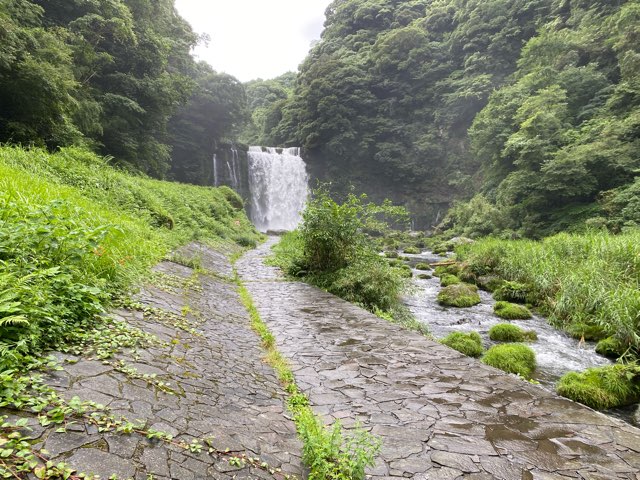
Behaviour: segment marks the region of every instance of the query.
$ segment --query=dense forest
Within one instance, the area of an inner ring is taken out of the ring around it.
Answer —
[[[63,146],[82,145],[121,164],[157,177],[196,183],[210,183],[211,157],[220,144],[302,146],[313,177],[330,182],[335,191],[345,194],[351,186],[377,197],[388,197],[409,207],[421,228],[435,227],[468,236],[496,233],[536,237],[587,224],[617,231],[640,220],[638,193],[640,118],[640,5],[639,1],[525,0],[337,0],[328,5],[323,35],[296,72],[245,84],[192,59],[189,50],[201,40],[176,12],[173,0],[111,0],[107,1],[1,0],[0,11],[0,143],[43,146],[53,151]]]
[[[443,226],[470,235],[512,231],[535,237],[581,223],[595,216],[619,229],[625,222],[638,221],[638,209],[626,205],[639,189],[633,182],[640,166],[637,152],[640,127],[639,65],[640,4],[636,1],[594,2],[563,0],[346,0],[330,4],[322,38],[302,65],[293,91],[284,99],[285,90],[273,90],[277,83],[262,85],[274,91],[269,107],[259,105],[258,138],[271,143],[302,144],[314,171],[339,190],[351,182],[364,191],[393,196],[423,215],[424,227],[437,221],[437,213],[454,200],[474,198],[470,203],[458,205]]]

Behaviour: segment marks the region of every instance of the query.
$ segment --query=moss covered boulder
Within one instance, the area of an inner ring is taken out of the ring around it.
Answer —
[[[391,251],[385,251],[384,254],[386,258],[388,258],[397,259],[399,255],[397,251],[393,250],[389,250]]]
[[[409,254],[420,254],[421,252],[421,250],[419,248],[411,246],[407,247],[406,246],[403,250],[404,253]]]
[[[473,306],[481,302],[480,296],[477,292],[477,287],[469,284],[459,283],[460,284],[451,285],[444,288],[440,291],[437,297],[438,303],[444,306],[449,306],[461,308]]]
[[[415,268],[418,270],[426,271],[431,270],[431,268],[429,264],[424,262],[421,262],[416,264]]]
[[[437,265],[434,271],[434,276],[440,277],[441,276],[445,274],[457,275],[460,271],[460,266],[457,264],[453,264],[449,265]]]
[[[462,282],[461,281],[457,276],[449,274],[445,274],[440,277],[440,283],[442,287],[446,287],[452,285],[459,284]]]
[[[640,401],[640,366],[629,364],[618,364],[588,369],[583,372],[570,372],[564,375],[556,385],[556,389],[559,394],[575,401],[599,410],[629,405]]]
[[[460,332],[453,332],[446,337],[440,340],[441,343],[454,349],[465,355],[476,358],[481,356],[484,351],[480,335],[476,332],[470,332],[466,333]]]
[[[481,361],[486,364],[507,372],[519,375],[527,379],[531,378],[536,366],[535,352],[529,347],[519,343],[509,343],[494,346],[489,349]]]
[[[520,319],[528,319],[532,317],[532,315],[528,308],[522,305],[517,304],[504,301],[498,301],[494,306],[494,313],[499,317],[503,319],[511,320]]]
[[[418,274],[418,278],[421,279],[430,279],[433,277],[429,274],[423,273],[422,274]]]
[[[525,330],[515,325],[505,323],[501,323],[492,327],[489,331],[489,336],[491,340],[501,342],[518,342],[537,341],[537,335],[535,331],[531,330]]]
[[[619,340],[616,337],[612,336],[599,341],[595,349],[597,353],[604,356],[609,358],[616,359],[623,355],[625,353],[626,349],[625,345]]]

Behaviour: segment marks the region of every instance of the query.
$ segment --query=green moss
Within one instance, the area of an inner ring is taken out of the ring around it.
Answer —
[[[440,265],[435,268],[434,272],[434,276],[440,277],[441,276],[445,274],[458,275],[460,271],[460,267],[456,264],[451,264],[453,265]]]
[[[421,250],[419,248],[410,246],[409,247],[405,247],[403,250],[404,253],[411,254],[420,254],[421,252]]]
[[[525,378],[530,378],[536,366],[535,353],[531,348],[525,345],[517,343],[502,344],[491,347],[481,361],[486,364],[507,372],[517,374]]]
[[[461,283],[461,281],[457,276],[449,274],[444,274],[440,277],[441,279],[441,286],[445,287]]]
[[[537,336],[536,332],[532,330],[526,331],[515,325],[505,323],[501,323],[492,327],[489,331],[489,336],[491,340],[502,342],[514,342],[535,341],[537,340]]]
[[[386,258],[397,259],[399,255],[397,251],[385,251],[384,254]]]
[[[498,301],[494,306],[494,313],[499,317],[503,319],[513,320],[516,319],[528,319],[532,317],[532,315],[528,308],[524,306],[504,301]]]
[[[626,365],[620,364],[588,369],[583,372],[569,372],[562,377],[556,386],[557,392],[561,395],[596,409],[607,409],[631,404],[640,400],[640,385],[638,381],[640,374],[640,366],[631,364]]]
[[[568,325],[566,328],[567,333],[574,338],[579,339],[583,339],[587,341],[599,341],[604,339],[608,336],[606,331],[602,327],[598,325],[589,324],[579,322]]]
[[[420,279],[431,279],[432,277],[431,275],[427,274],[419,274],[418,277]]]
[[[446,337],[440,340],[441,343],[454,349],[465,355],[476,358],[481,356],[484,351],[480,335],[476,332],[470,332],[466,333],[460,332],[452,332]]]
[[[501,286],[494,291],[493,298],[499,301],[507,301],[524,303],[529,295],[531,294],[531,289],[527,285],[517,282],[504,281]]]
[[[597,353],[604,356],[609,358],[616,359],[623,355],[627,349],[622,342],[615,337],[611,336],[599,341],[595,349]]]
[[[415,267],[418,270],[422,270],[427,271],[432,269],[428,263],[420,262],[421,263],[417,263]]]
[[[448,286],[442,289],[438,295],[437,300],[441,305],[448,306],[459,307],[459,308],[472,306],[482,302],[477,292],[477,286],[461,283]]]

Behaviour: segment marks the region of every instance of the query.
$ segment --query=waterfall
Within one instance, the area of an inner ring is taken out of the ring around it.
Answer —
[[[217,156],[214,152],[213,157],[213,170],[214,182],[214,186],[217,187],[218,185],[218,180],[217,161]]]
[[[259,230],[265,232],[270,230],[275,231],[295,229],[301,219],[301,214],[304,209],[308,195],[308,177],[305,164],[301,157],[299,148],[274,148],[250,147],[248,154],[249,186],[251,194],[251,219]]]

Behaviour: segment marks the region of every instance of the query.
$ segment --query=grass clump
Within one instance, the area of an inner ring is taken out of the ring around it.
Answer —
[[[421,250],[419,248],[411,246],[410,246],[403,248],[403,253],[410,254],[420,254],[421,252]]]
[[[446,287],[452,285],[459,284],[462,282],[461,281],[457,276],[449,274],[442,274],[440,278],[440,283],[442,287]]]
[[[618,364],[587,369],[583,372],[570,372],[564,375],[556,385],[556,389],[559,394],[575,401],[599,410],[628,405],[640,401],[640,367],[636,364]]]
[[[535,352],[529,347],[519,343],[508,343],[494,346],[490,348],[481,360],[484,363],[509,373],[516,374],[526,379],[530,378],[536,367]]]
[[[596,346],[596,352],[599,354],[609,358],[615,359],[619,358],[625,354],[626,348],[615,336],[611,336],[606,338],[599,341]]]
[[[445,274],[458,275],[460,272],[460,266],[457,264],[453,264],[449,265],[437,265],[434,271],[434,276],[439,277]]]
[[[423,271],[426,271],[431,270],[431,266],[427,263],[423,262],[420,262],[416,264],[415,269]]]
[[[532,317],[532,315],[528,308],[522,305],[512,303],[504,301],[498,301],[494,306],[494,313],[499,317],[503,319],[511,320],[520,319],[528,319]]]
[[[518,282],[505,281],[494,291],[493,296],[496,301],[507,301],[524,303],[531,290],[526,285]]]
[[[536,305],[559,327],[564,328],[573,324],[602,325],[609,334],[615,332],[616,336],[632,356],[640,354],[640,238],[640,228],[629,228],[616,235],[601,231],[590,231],[579,234],[562,233],[540,241],[526,240],[502,240],[490,238],[479,240],[473,244],[461,246],[456,249],[457,258],[471,265],[475,271],[485,275],[492,275],[527,286],[527,301]]]
[[[566,329],[567,333],[574,338],[579,339],[583,339],[587,341],[599,341],[605,339],[607,336],[607,332],[601,326],[580,322],[568,324]]]
[[[535,331],[531,330],[524,330],[519,327],[518,326],[506,323],[501,323],[492,327],[489,331],[489,336],[491,340],[501,342],[518,342],[537,341],[537,335]]]
[[[484,351],[480,335],[476,332],[470,332],[466,333],[460,332],[452,332],[439,342],[451,348],[452,348],[465,355],[476,358],[480,357]]]
[[[480,296],[477,292],[477,287],[469,284],[459,283],[460,284],[451,285],[444,288],[440,291],[437,297],[438,303],[445,306],[449,306],[461,308],[473,306],[481,302]]]

